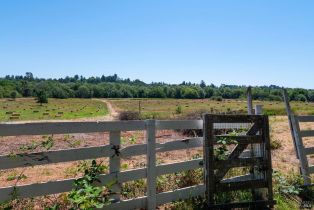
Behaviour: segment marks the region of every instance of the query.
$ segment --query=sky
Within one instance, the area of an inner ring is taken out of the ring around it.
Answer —
[[[11,75],[23,75],[27,72],[31,72],[37,77],[56,78],[78,74],[86,77],[117,74],[122,78],[139,79],[146,82],[161,81],[168,83],[180,83],[184,81],[199,82],[203,79],[207,84],[268,85],[273,84],[288,87],[314,88],[314,1],[309,0],[199,0],[82,0],[0,0],[0,76]]]

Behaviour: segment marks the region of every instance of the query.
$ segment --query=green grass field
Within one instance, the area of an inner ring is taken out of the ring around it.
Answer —
[[[111,99],[110,102],[120,111],[139,111],[139,100],[141,103],[141,113],[144,118],[151,118],[152,116],[156,118],[163,119],[175,118],[181,115],[183,116],[196,111],[209,112],[216,113],[223,112],[227,112],[246,113],[247,107],[246,101],[242,100],[231,100],[215,101],[207,99],[139,99]],[[254,104],[259,104],[263,105],[263,109],[265,114],[272,115],[286,115],[285,107],[283,102],[271,101],[254,101]],[[296,114],[307,115],[314,115],[314,103],[296,102],[291,102],[292,109]],[[178,113],[176,109],[179,105],[181,108],[181,113]]]
[[[49,103],[40,105],[32,98],[20,98],[15,100],[4,99],[0,100],[0,121],[32,120],[55,120],[62,119],[60,120],[69,119],[86,118],[100,116],[104,116],[108,114],[108,110],[106,104],[100,101],[88,99],[49,99]]]

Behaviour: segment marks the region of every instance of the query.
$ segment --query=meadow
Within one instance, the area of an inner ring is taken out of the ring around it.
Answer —
[[[46,104],[40,104],[35,102],[37,101],[33,98],[19,98],[14,100],[10,99],[0,99],[0,121],[34,120],[66,120],[84,118],[90,118],[100,116],[104,116],[108,114],[107,105],[101,101],[89,99],[49,99],[49,102]]]
[[[140,107],[140,112],[144,119],[148,118],[167,119],[171,119],[189,115],[196,112],[200,113],[204,112],[215,113],[240,113],[247,114],[247,102],[244,100],[226,100],[218,101],[206,99],[111,99],[110,101],[118,111],[134,111],[138,112]],[[255,104],[263,105],[263,113],[271,116],[274,115],[281,116],[286,114],[285,106],[283,102],[273,101],[253,101],[254,106]],[[292,109],[296,114],[303,115],[314,115],[314,103],[302,102],[295,102],[291,102]]]

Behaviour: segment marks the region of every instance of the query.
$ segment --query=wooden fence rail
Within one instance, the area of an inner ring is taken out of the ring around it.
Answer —
[[[109,174],[103,174],[99,177],[104,185],[115,179],[116,183],[112,189],[116,194],[112,197],[116,202],[103,208],[105,209],[130,209],[141,208],[154,209],[159,205],[204,194],[205,188],[204,184],[184,188],[172,191],[160,193],[156,193],[156,177],[164,174],[168,174],[192,169],[203,168],[203,159],[196,159],[187,161],[168,164],[156,165],[156,153],[177,150],[201,147],[203,146],[203,141],[202,137],[191,138],[171,141],[164,143],[156,143],[156,130],[203,129],[203,120],[183,120],[169,121],[147,120],[145,121],[123,121],[101,122],[55,122],[16,124],[0,124],[0,136],[39,135],[103,132],[109,132],[110,140],[109,145],[72,149],[31,153],[26,153],[0,156],[0,170],[64,162],[98,158],[109,157]],[[11,199],[13,192],[17,192],[18,198],[27,198],[52,194],[67,192],[73,189],[73,184],[75,179],[62,180],[0,188],[0,201]],[[147,178],[147,196],[128,200],[121,200],[120,196],[122,183],[143,178]],[[124,148],[120,148],[121,138],[121,132],[126,131],[136,131],[143,130],[146,134],[146,144],[132,145]],[[120,166],[120,159],[122,158],[146,154],[147,158],[146,168],[142,168],[131,170],[121,171]],[[246,121],[243,123],[229,123],[226,127],[233,128],[240,128],[247,127]],[[252,140],[260,141],[257,136]],[[222,126],[218,124],[213,127]]]

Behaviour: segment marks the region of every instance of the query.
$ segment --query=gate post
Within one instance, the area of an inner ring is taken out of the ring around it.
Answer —
[[[214,163],[214,148],[213,150],[214,145],[212,139],[213,141],[214,129],[213,124],[214,123],[209,120],[208,114],[203,114],[203,150],[205,166],[204,175],[206,189],[205,193],[205,197],[207,201],[207,205],[215,204],[214,203],[214,192],[215,188],[214,171],[212,170],[208,170]]]
[[[156,187],[157,183],[156,170],[156,138],[155,140],[156,132],[156,121],[154,120],[147,120],[146,123],[146,133],[147,153],[147,209],[150,210],[155,210],[157,205],[156,202]]]
[[[109,160],[109,170],[110,174],[116,173],[116,179],[117,177],[117,175],[120,171],[120,157],[116,154],[114,154]],[[116,151],[114,150],[120,149],[120,138],[121,134],[120,131],[111,131],[109,135],[110,135],[110,143],[112,150]],[[112,187],[111,190],[114,194],[112,197],[116,203],[117,202],[120,201],[121,188],[121,184],[120,184],[117,179],[117,184],[116,182]]]

